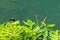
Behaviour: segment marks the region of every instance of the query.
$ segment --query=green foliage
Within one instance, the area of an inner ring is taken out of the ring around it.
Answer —
[[[46,26],[46,23],[45,22],[41,22],[41,25]]]
[[[54,24],[48,24],[47,27],[54,27],[56,25]]]
[[[53,40],[60,40],[59,30],[54,30],[56,31],[50,31],[49,35],[50,33],[50,39]]]
[[[31,27],[32,26],[36,24],[31,20],[29,19],[28,18],[27,22],[23,21],[24,24]]]
[[[36,23],[29,19],[27,21],[23,21],[24,25],[21,26],[19,21],[15,21],[14,23],[13,21],[10,21],[11,22],[3,23],[3,24],[0,24],[0,40],[40,40],[43,39],[43,40],[47,40],[47,37],[48,37],[48,33],[50,34],[50,38],[51,40],[55,38],[51,38],[53,34],[53,36],[57,35],[58,36],[58,31],[54,31],[53,32],[48,29],[51,27],[51,28],[55,26],[55,24],[47,24],[43,21],[43,22],[41,22],[41,24],[37,25]],[[50,31],[49,33],[48,31]],[[56,38],[58,38],[57,36]],[[56,40],[57,40],[57,39]]]
[[[19,30],[20,31],[21,30],[20,27],[19,23],[20,25],[19,21],[15,21],[17,22],[9,22],[3,25],[4,27],[1,28],[0,35],[0,40],[4,40],[7,39],[5,40],[14,39],[16,36],[17,38],[20,34]]]

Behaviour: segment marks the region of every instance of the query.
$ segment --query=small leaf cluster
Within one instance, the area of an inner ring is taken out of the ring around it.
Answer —
[[[55,30],[49,32],[50,36],[50,40],[60,40],[60,34],[59,30],[57,30],[53,31]]]

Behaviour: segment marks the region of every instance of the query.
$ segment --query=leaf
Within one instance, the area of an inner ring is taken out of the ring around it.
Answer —
[[[38,26],[32,30],[36,31],[34,32],[38,32],[40,29],[40,27]]]
[[[56,25],[54,24],[48,24],[47,27],[54,27]]]
[[[39,32],[43,32],[47,30],[46,28],[43,28],[39,30]]]
[[[48,35],[48,31],[45,31],[43,35],[45,39]]]
[[[28,18],[27,22],[23,21],[24,24],[28,26],[32,26],[36,24],[31,20],[29,19]]]
[[[46,26],[46,23],[45,22],[41,22],[42,26]]]

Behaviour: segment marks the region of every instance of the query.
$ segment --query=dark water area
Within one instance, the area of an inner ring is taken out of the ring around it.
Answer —
[[[24,21],[22,20],[33,19],[31,20],[35,21],[35,16],[33,15],[38,14],[39,14],[39,21],[43,21],[41,20],[45,19],[43,18],[47,16],[47,18],[46,22],[49,23],[55,23],[56,25],[57,26],[53,29],[60,29],[59,25],[60,27],[60,1],[58,0],[0,0],[0,23],[6,22],[7,21],[11,18],[13,18],[17,20]]]

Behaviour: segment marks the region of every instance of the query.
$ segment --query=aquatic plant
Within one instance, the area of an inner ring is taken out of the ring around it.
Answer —
[[[58,30],[57,31],[54,31],[51,29],[49,29],[55,26],[55,24],[47,24],[45,23],[46,17],[44,18],[44,20],[41,22],[41,24],[38,25],[38,23],[36,23],[33,21],[29,19],[27,21],[23,21],[24,24],[21,26],[20,21],[10,21],[6,23],[0,24],[0,40],[47,40],[47,38],[48,36],[51,36],[49,37],[51,40],[55,39],[54,37],[52,38],[51,37],[56,35],[59,36],[59,34],[58,34]],[[56,40],[58,40],[58,37],[56,37]],[[52,31],[51,30],[52,30]],[[52,31],[53,31],[53,32]],[[53,34],[53,35],[52,35]]]

